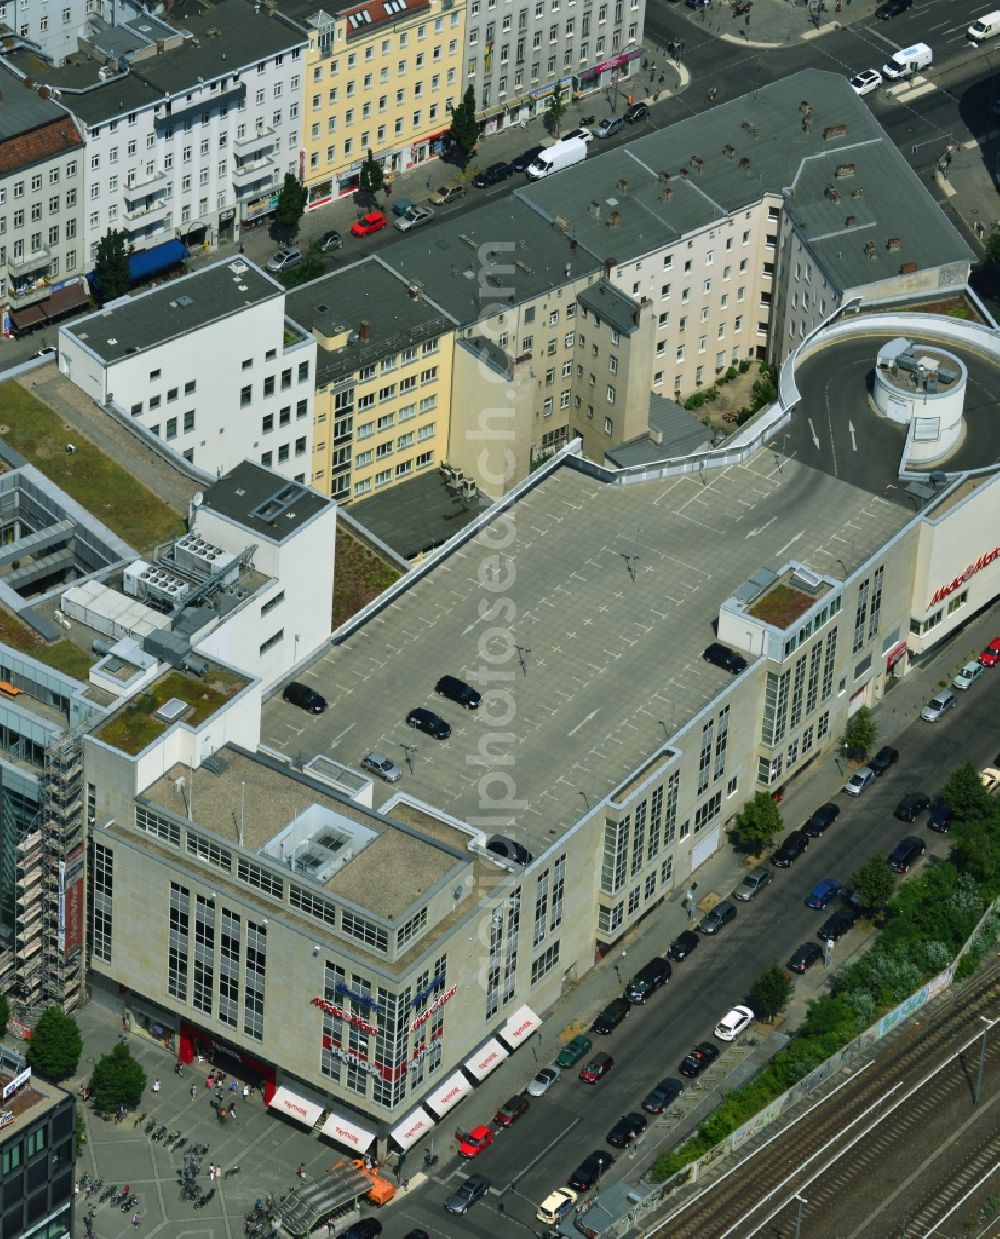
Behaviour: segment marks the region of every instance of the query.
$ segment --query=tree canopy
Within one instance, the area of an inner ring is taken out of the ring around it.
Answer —
[[[880,854],[873,854],[853,876],[853,881],[862,904],[866,908],[880,910],[885,908],[892,897],[895,887],[895,877],[885,857]]]
[[[750,989],[750,1004],[755,1013],[761,1018],[771,1020],[785,1008],[791,994],[792,982],[779,964],[775,963],[758,977]]]
[[[107,1111],[116,1110],[120,1105],[133,1106],[138,1103],[146,1086],[147,1080],[143,1067],[132,1055],[127,1043],[118,1041],[110,1053],[101,1057],[95,1066],[90,1083],[93,1090],[95,1103],[99,1109]]]
[[[375,159],[370,149],[361,168],[359,176],[359,188],[365,193],[371,196],[375,195],[382,189],[384,182],[384,175],[382,167]]]
[[[456,153],[460,165],[464,168],[471,157],[479,138],[479,126],[476,119],[475,94],[471,83],[467,88],[460,104],[452,110],[451,121],[447,136]]]
[[[544,114],[544,122],[554,137],[559,138],[562,117],[566,110],[566,102],[561,83],[557,83]]]
[[[55,1081],[65,1079],[76,1071],[83,1048],[82,1037],[75,1020],[61,1011],[58,1007],[53,1006],[44,1011],[35,1025],[27,1051],[28,1061],[32,1068],[45,1078]]]
[[[783,829],[782,817],[777,804],[769,793],[759,790],[752,800],[748,801],[736,816],[734,824],[734,830],[737,840],[755,854],[770,846],[775,836]]]
[[[108,229],[104,236],[99,240],[95,258],[94,277],[95,291],[102,303],[113,300],[125,294],[130,287],[129,268],[129,258],[134,248],[128,243],[124,232]]]
[[[868,708],[863,706],[847,720],[843,738],[843,745],[848,756],[860,760],[864,758],[874,748],[877,737],[877,727]]]
[[[289,239],[296,234],[306,205],[307,193],[294,174],[286,172],[274,214],[275,222]]]
[[[988,820],[993,817],[996,803],[981,782],[977,769],[972,763],[967,761],[952,772],[944,784],[941,795],[959,821],[966,822],[980,822]]]

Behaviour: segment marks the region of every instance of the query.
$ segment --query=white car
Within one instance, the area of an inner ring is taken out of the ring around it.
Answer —
[[[267,270],[273,272],[280,272],[288,269],[300,263],[303,256],[301,250],[294,246],[286,246],[278,251],[267,260],[266,265]]]
[[[874,771],[868,766],[861,768],[852,774],[844,788],[845,793],[858,797],[876,777]]]
[[[526,1091],[530,1097],[541,1097],[559,1080],[561,1073],[558,1067],[550,1065],[541,1069],[528,1086]]]
[[[987,767],[982,770],[979,776],[981,784],[990,795],[995,795],[1000,789],[1000,771],[995,768]]]
[[[428,206],[415,205],[410,207],[399,217],[394,222],[394,227],[401,232],[406,232],[427,222],[434,218],[434,211]]]
[[[864,96],[874,91],[883,84],[883,76],[878,70],[871,68],[860,72],[850,80],[850,85],[858,96]]]
[[[578,1193],[572,1189],[566,1187],[557,1189],[551,1193],[539,1206],[535,1215],[538,1220],[550,1226],[556,1226],[573,1211],[578,1199]]]
[[[952,680],[952,687],[958,690],[967,690],[979,678],[984,674],[985,669],[977,660],[964,665]]]
[[[580,138],[585,142],[590,143],[593,139],[593,133],[589,128],[583,127],[579,127],[561,136],[561,141],[567,141],[574,138]]]
[[[722,1018],[715,1027],[714,1034],[720,1041],[731,1042],[747,1029],[754,1019],[754,1013],[748,1006],[737,1005]]]
[[[374,751],[367,754],[361,761],[362,768],[389,783],[395,783],[403,776],[400,768],[388,758]]]
[[[939,721],[943,715],[957,704],[954,694],[948,691],[943,691],[933,696],[922,709],[920,716],[922,720],[932,723]]]

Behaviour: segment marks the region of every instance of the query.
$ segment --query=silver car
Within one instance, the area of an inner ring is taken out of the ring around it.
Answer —
[[[933,696],[922,709],[920,717],[925,721],[933,723],[937,721],[949,710],[955,707],[956,699],[953,693],[949,691],[943,691]]]
[[[624,124],[623,118],[619,116],[612,116],[603,119],[599,122],[594,131],[594,135],[599,138],[608,138],[621,131]]]
[[[373,751],[367,754],[361,761],[362,768],[389,783],[396,783],[402,776],[402,770],[389,759],[381,754]]]
[[[491,1180],[484,1175],[474,1175],[465,1179],[451,1196],[444,1203],[444,1209],[453,1214],[465,1214],[470,1207],[487,1194],[491,1186]]]
[[[302,251],[295,246],[287,246],[279,250],[266,261],[266,269],[272,272],[281,272],[296,265],[302,261]]]
[[[733,891],[733,897],[740,901],[751,901],[771,880],[771,871],[764,866],[759,866],[747,873],[740,884]]]
[[[434,218],[434,211],[428,206],[415,205],[410,207],[394,221],[394,227],[401,232],[406,232],[427,222]]]

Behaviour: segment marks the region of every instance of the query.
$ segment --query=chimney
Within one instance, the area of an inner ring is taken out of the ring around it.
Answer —
[[[616,228],[620,222],[620,213],[616,210],[612,210],[606,222],[606,226],[610,228]]]
[[[617,185],[617,189],[618,193],[624,196],[628,193],[628,181],[623,178],[618,180]]]
[[[368,343],[371,339],[371,326],[369,320],[362,320],[359,326],[359,338],[362,343]]]
[[[900,264],[899,273],[902,275],[915,274],[918,269],[918,264],[913,261]]]
[[[611,258],[605,258],[604,265],[605,278],[610,279],[612,273],[617,266],[617,259]]]
[[[751,170],[751,163],[749,158],[744,157],[739,160],[739,166],[740,170],[749,175]]]
[[[700,173],[703,169],[704,164],[702,159],[696,155],[692,155],[690,158],[690,162],[695,171]]]
[[[408,288],[408,292],[410,299],[415,301],[418,297],[418,290],[415,285],[411,284]]]
[[[898,237],[889,237],[887,243],[887,249],[890,251],[898,251],[901,247],[901,239]]]
[[[726,157],[732,159],[735,155],[735,148],[730,144],[726,144],[723,149],[723,153]]]
[[[856,226],[856,216],[852,215],[847,215],[845,222],[845,227],[852,227]]]

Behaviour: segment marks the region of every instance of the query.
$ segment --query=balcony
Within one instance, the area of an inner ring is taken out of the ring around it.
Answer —
[[[270,156],[236,163],[232,175],[233,184],[238,194],[242,192],[252,191],[257,192],[261,189],[271,185],[274,177],[275,167],[274,160]]]
[[[274,130],[269,128],[260,128],[254,134],[235,139],[232,144],[232,148],[237,158],[260,157],[272,153],[278,145],[278,138]]]
[[[170,201],[162,197],[147,196],[131,205],[126,205],[123,215],[123,219],[126,226],[124,231],[129,231],[130,224],[134,229],[148,226],[155,219],[164,217],[170,213],[171,209]]]
[[[125,186],[123,196],[127,202],[165,192],[168,185],[168,179],[163,171],[158,171],[149,176],[144,175]]]

